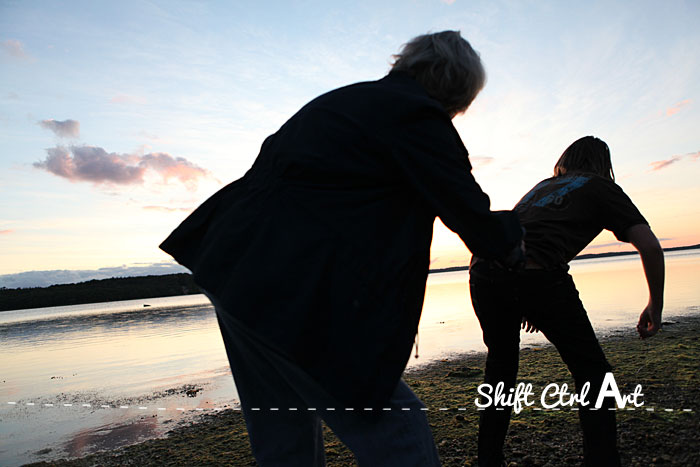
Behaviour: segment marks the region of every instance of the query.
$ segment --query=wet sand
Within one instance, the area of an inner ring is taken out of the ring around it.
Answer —
[[[637,384],[642,384],[644,406],[633,410],[618,410],[618,436],[623,465],[643,466],[650,465],[700,465],[700,315],[670,319],[658,335],[646,341],[639,340],[632,331],[619,331],[600,341],[614,370],[616,380],[623,394],[632,392]],[[82,458],[36,463],[31,465],[85,466],[150,465],[255,465],[247,439],[244,421],[239,411],[229,409],[216,413],[208,413],[187,424],[170,430],[164,438],[154,439],[114,450],[108,450]],[[478,412],[474,404],[477,386],[482,383],[485,354],[457,355],[406,373],[405,379],[429,409],[427,413],[444,466],[475,465]],[[583,455],[577,414],[568,408],[552,411],[524,408],[522,412],[513,415],[504,453],[512,466],[561,465],[582,465]],[[567,370],[552,346],[528,347],[521,352],[519,381],[532,383],[537,396],[548,383],[574,385]],[[356,465],[352,455],[327,428],[325,432],[327,462],[329,466]]]

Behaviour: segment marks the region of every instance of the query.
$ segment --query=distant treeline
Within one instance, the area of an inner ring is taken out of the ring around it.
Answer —
[[[93,303],[137,299],[141,299],[202,293],[194,282],[190,273],[178,273],[180,274],[158,275],[94,280],[73,284],[54,285],[47,287],[8,289],[0,289],[0,311]]]
[[[38,288],[0,289],[0,311],[105,302],[114,301],[184,295],[202,293],[193,280],[191,274],[179,273],[180,274],[158,275],[94,280],[73,284],[55,285],[48,287]],[[634,252],[621,252],[579,255],[576,259],[600,258],[618,256],[633,255],[638,253]],[[432,269],[430,273],[435,273],[467,270],[468,266],[460,266],[438,269]],[[696,245],[663,249],[667,252],[681,250],[700,249],[700,244]]]
[[[626,251],[624,252],[610,252],[594,254],[588,254],[580,255],[574,258],[574,261],[579,260],[597,258],[602,258],[633,255],[638,255],[638,251]],[[457,267],[452,267],[436,269],[431,269],[430,272],[435,273],[461,271],[468,270],[469,266],[455,266]],[[664,252],[669,252],[673,251],[686,250],[700,249],[700,244],[695,245],[667,248],[663,248]]]

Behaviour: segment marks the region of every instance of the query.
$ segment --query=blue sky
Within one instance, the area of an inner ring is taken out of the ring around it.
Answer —
[[[458,29],[481,54],[489,82],[467,113],[454,121],[473,159],[475,175],[498,209],[508,209],[533,185],[549,174],[562,149],[582,135],[595,134],[609,143],[619,183],[637,203],[666,247],[700,242],[700,131],[699,2],[546,2],[429,0],[373,2],[160,2],[0,1],[0,234],[0,287],[22,272],[114,270],[143,272],[152,263],[160,271],[169,260],[156,246],[195,207],[224,184],[241,176],[254,160],[261,142],[309,99],[336,87],[385,75],[393,54],[412,36],[431,31]],[[434,267],[465,264],[468,254],[453,234],[437,225],[433,251]],[[610,235],[601,235],[591,251],[621,249]],[[42,273],[49,283],[53,273]]]

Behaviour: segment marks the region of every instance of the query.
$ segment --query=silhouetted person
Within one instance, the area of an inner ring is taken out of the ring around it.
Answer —
[[[599,344],[568,270],[568,263],[604,229],[612,231],[618,240],[630,243],[640,252],[650,293],[649,303],[640,316],[637,329],[642,338],[650,337],[660,329],[663,304],[664,272],[663,251],[643,216],[614,180],[609,148],[602,140],[589,136],[578,140],[566,149],[554,167],[554,177],[542,181],[521,199],[515,208],[525,229],[526,267],[518,272],[506,271],[492,261],[474,258],[470,270],[470,288],[473,305],[483,331],[484,341],[488,348],[485,381],[494,388],[500,382],[504,383],[503,394],[508,395],[516,380],[519,354],[519,335],[521,327],[528,331],[541,330],[547,339],[554,344],[572,374],[578,391],[589,381],[588,407],[578,407],[584,438],[585,465],[598,466],[620,465],[616,444],[616,421],[611,397],[600,410],[590,410],[596,402],[605,373],[612,371]],[[503,445],[509,423],[511,407],[493,405],[481,413],[478,447],[479,466],[500,466],[503,462]]]
[[[214,304],[245,417],[254,455],[260,465],[324,465],[321,418],[353,452],[361,465],[432,466],[440,463],[421,403],[400,378],[411,352],[421,312],[428,269],[433,223],[437,215],[479,256],[498,259],[511,252],[516,258],[522,231],[513,212],[491,213],[488,198],[473,179],[467,152],[450,119],[465,111],[485,83],[485,74],[477,54],[458,32],[448,31],[416,37],[405,45],[387,76],[377,81],[358,83],[329,92],[309,102],[263,143],[259,156],[245,176],[220,190],[182,223],[160,247],[189,269]]]

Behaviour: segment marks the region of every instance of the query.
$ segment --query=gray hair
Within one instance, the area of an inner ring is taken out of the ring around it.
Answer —
[[[450,30],[417,36],[404,45],[399,53],[393,56],[394,60],[391,71],[404,71],[416,79],[426,90],[430,96],[441,102],[449,114],[453,116],[466,110],[485,84],[486,74],[478,54],[465,39],[461,37],[460,32]]]

